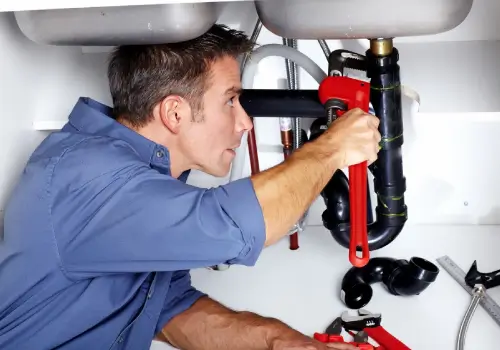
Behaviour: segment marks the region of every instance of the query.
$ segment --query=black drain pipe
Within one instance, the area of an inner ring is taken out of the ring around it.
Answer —
[[[400,233],[407,219],[407,209],[404,199],[404,193],[406,189],[406,182],[403,172],[402,157],[403,127],[401,96],[400,70],[398,65],[399,55],[397,49],[392,47],[392,39],[371,40],[371,47],[366,53],[366,63],[367,75],[371,80],[370,100],[372,104],[376,115],[380,120],[379,130],[382,136],[381,146],[377,161],[370,166],[370,170],[374,177],[374,189],[377,196],[376,221],[368,224],[368,241],[370,250],[377,250],[391,243]],[[350,234],[349,193],[349,185],[347,176],[339,169],[334,175],[321,194],[324,199],[327,208],[322,215],[324,226],[328,229],[335,240],[345,248],[349,248]]]
[[[369,260],[367,265],[361,268],[353,267],[349,269],[343,278],[341,286],[341,298],[348,308],[354,309],[358,309],[362,308],[368,304],[372,298],[373,292],[371,284],[382,282],[391,294],[399,296],[409,296],[418,295],[426,289],[431,283],[435,281],[439,273],[439,268],[431,262],[421,257],[412,257],[409,261],[404,259],[397,259],[386,257],[376,257]]]

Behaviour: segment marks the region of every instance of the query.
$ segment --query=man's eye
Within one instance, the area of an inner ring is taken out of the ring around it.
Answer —
[[[231,106],[233,106],[234,102],[234,98],[236,97],[233,97],[229,99],[227,103]]]

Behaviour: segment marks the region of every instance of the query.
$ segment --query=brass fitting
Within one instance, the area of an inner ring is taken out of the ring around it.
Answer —
[[[387,56],[391,54],[393,50],[393,39],[391,38],[380,38],[376,39],[370,39],[370,48],[371,52],[377,56]]]

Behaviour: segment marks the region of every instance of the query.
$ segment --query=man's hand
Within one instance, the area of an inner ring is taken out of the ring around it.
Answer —
[[[335,343],[329,343],[325,344],[308,337],[297,334],[297,335],[291,338],[295,339],[286,339],[286,337],[281,339],[277,339],[271,343],[271,350],[327,350],[331,349],[344,350],[354,350],[359,349],[351,344]]]
[[[334,162],[338,168],[342,168],[360,163],[367,160],[369,165],[374,162],[377,158],[381,136],[378,130],[380,120],[376,117],[363,111],[358,108],[347,111],[343,116],[336,119],[328,129],[317,140],[321,147],[332,154]]]

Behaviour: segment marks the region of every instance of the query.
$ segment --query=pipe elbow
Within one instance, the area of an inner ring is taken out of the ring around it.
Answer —
[[[394,295],[405,296],[410,296],[417,295],[424,291],[431,283],[435,281],[439,273],[439,268],[431,262],[421,257],[412,257],[409,261],[402,259],[398,260],[387,257],[379,257],[371,259],[367,265],[361,268],[353,267],[349,269],[343,278],[341,286],[341,299],[348,308],[357,309],[367,306],[373,295],[371,284],[375,283],[382,282],[390,293]]]
[[[388,223],[384,223],[376,207],[377,215],[377,221],[368,225],[368,233],[367,231],[369,251],[372,251],[380,249],[392,243],[400,234],[404,226],[406,219],[396,220]],[[337,217],[331,215],[330,210],[325,210],[322,216],[323,224],[330,232],[336,242],[345,248],[349,249],[350,237],[350,224],[348,220],[337,220]],[[339,210],[344,207],[337,203],[337,207]]]
[[[386,284],[391,294],[405,296],[418,295],[426,289],[431,283],[435,281],[439,273],[439,268],[431,262],[421,257],[412,257],[410,261],[404,260],[396,260],[397,268],[392,273]]]
[[[350,222],[349,199],[349,185],[347,177],[341,170],[337,170],[334,174],[329,182],[322,192],[322,196],[326,205],[326,210],[322,213],[323,226],[328,229],[337,243],[348,249],[350,240]],[[368,224],[367,230],[369,250],[371,251],[380,249],[386,246],[395,240],[401,232],[407,220],[407,208],[404,204],[399,208],[397,208],[397,214],[392,213],[388,213],[388,208],[380,203],[375,209],[376,215],[376,221],[372,223]]]

